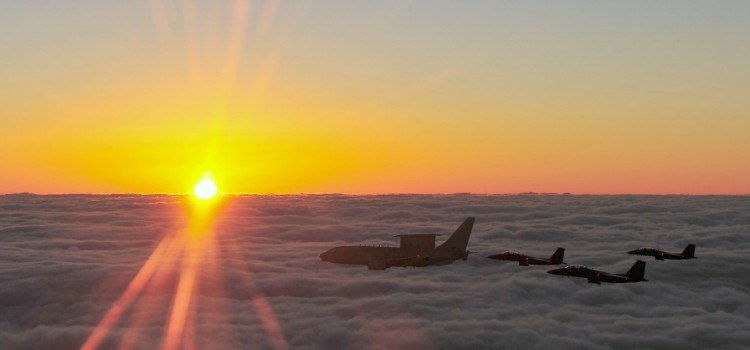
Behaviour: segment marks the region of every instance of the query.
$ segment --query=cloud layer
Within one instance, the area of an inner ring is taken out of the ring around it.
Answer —
[[[197,260],[192,263],[196,278],[180,344],[201,349],[252,348],[337,349],[706,349],[740,349],[750,344],[750,235],[750,197],[620,196],[559,196],[535,195],[501,196],[449,195],[333,196],[244,196],[227,198],[215,214],[216,220],[206,229],[213,233],[196,241]],[[123,294],[163,239],[185,235],[191,225],[191,204],[176,196],[55,196],[9,195],[0,197],[0,348],[45,349],[72,349],[80,347]],[[467,215],[477,217],[469,247],[473,252],[468,261],[440,267],[394,268],[383,271],[321,262],[317,255],[332,246],[350,244],[397,244],[396,233],[451,233]],[[166,249],[144,285],[103,337],[101,347],[154,348],[164,344],[189,253]],[[522,267],[485,258],[506,249],[547,258],[557,246],[566,248],[565,261],[617,273],[626,272],[635,259],[624,252],[647,245],[678,253],[689,243],[697,244],[695,261],[647,261],[645,283],[622,285],[592,285],[583,280],[546,275],[547,267]]]

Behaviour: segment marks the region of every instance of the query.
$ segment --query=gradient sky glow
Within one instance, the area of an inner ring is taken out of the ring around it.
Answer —
[[[213,176],[222,192],[241,193],[434,193],[457,192],[502,193],[516,192],[750,194],[750,3],[743,1],[570,1],[287,1],[72,1],[28,0],[0,4],[0,193],[24,192],[49,193],[186,193],[206,174]]]

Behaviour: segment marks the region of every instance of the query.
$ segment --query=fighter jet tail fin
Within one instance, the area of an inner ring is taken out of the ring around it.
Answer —
[[[693,244],[688,244],[686,248],[683,250],[682,255],[686,258],[694,258],[695,250],[695,245]]]
[[[462,256],[465,256],[468,243],[475,219],[474,217],[468,217],[450,237],[445,242],[438,246],[435,250],[436,253],[463,254]]]
[[[549,259],[551,263],[558,264],[564,263],[563,262],[565,248],[557,248],[557,250],[553,253]]]
[[[645,273],[645,262],[641,260],[637,260],[635,264],[630,268],[626,274],[626,278],[627,277],[632,280],[637,281],[645,281],[644,275]]]

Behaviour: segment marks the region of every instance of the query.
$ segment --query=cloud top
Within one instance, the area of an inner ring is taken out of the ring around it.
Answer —
[[[191,265],[196,279],[181,339],[202,349],[248,348],[341,349],[528,349],[738,349],[750,344],[750,281],[745,277],[750,269],[750,197],[621,196],[561,196],[553,195],[483,196],[462,194],[458,195],[316,196],[241,196],[228,198],[212,224],[211,243],[194,247],[200,260]],[[164,240],[186,230],[190,224],[189,211],[181,196],[50,196],[16,195],[0,197],[0,348],[47,349],[73,349],[81,346]],[[397,244],[396,233],[438,233],[442,242],[468,215],[478,218],[468,248],[474,252],[467,261],[441,267],[393,268],[383,271],[321,262],[317,255],[336,244]],[[102,347],[154,348],[163,345],[189,254],[164,245],[164,253],[144,286],[103,338]],[[696,243],[698,259],[687,261],[647,261],[646,283],[594,286],[583,280],[547,275],[545,267],[522,267],[485,258],[508,249],[546,258],[558,247],[566,247],[566,261],[623,274],[635,260],[624,252],[647,245],[679,253],[687,243]]]

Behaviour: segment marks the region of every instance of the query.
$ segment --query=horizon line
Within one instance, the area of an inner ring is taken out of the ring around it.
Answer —
[[[458,196],[462,195],[469,196],[693,196],[697,197],[702,196],[750,196],[750,193],[705,193],[701,194],[693,193],[583,193],[561,192],[538,192],[528,191],[526,192],[488,193],[470,192],[454,192],[432,193],[406,192],[361,193],[356,194],[336,192],[314,193],[273,193],[269,192],[265,193],[238,192],[232,193],[217,193],[217,196]],[[189,196],[193,194],[189,192],[173,193],[139,193],[133,192],[111,193],[86,193],[82,192],[56,193],[14,192],[12,193],[0,193],[0,196],[109,196],[121,196],[125,195],[132,196]]]

